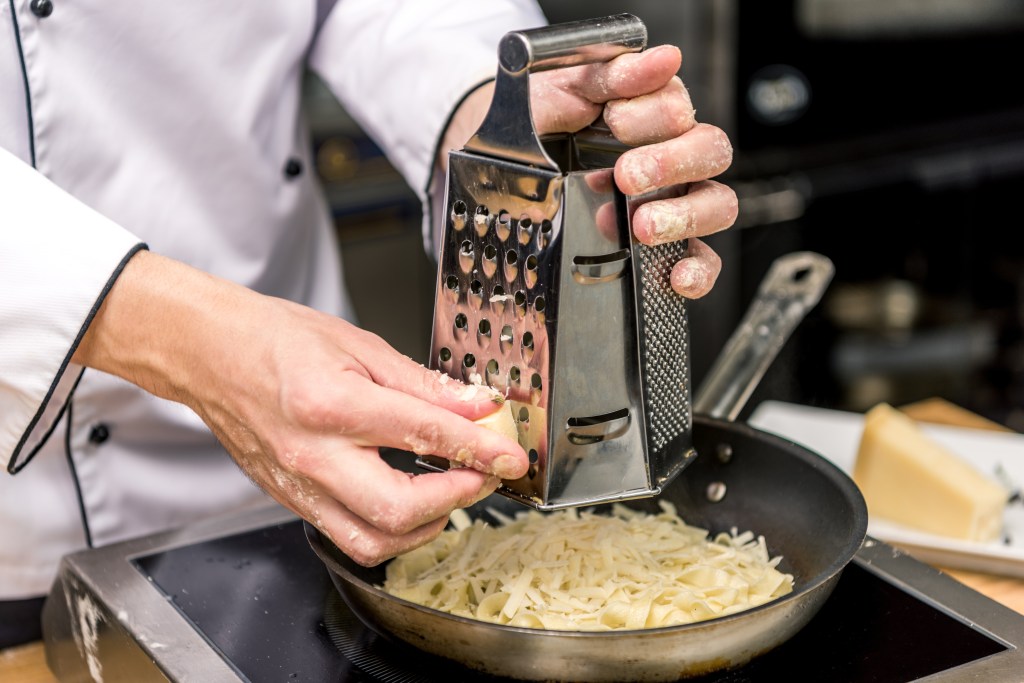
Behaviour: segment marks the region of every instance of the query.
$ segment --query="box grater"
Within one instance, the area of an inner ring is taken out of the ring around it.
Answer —
[[[692,459],[687,321],[684,300],[671,290],[668,273],[686,251],[685,242],[647,248],[633,238],[629,218],[637,205],[655,196],[625,197],[615,187],[612,168],[624,148],[607,131],[596,126],[574,135],[539,137],[533,126],[529,98],[529,72],[606,61],[620,54],[644,49],[647,29],[639,19],[629,14],[509,33],[500,41],[494,97],[486,118],[463,150],[450,152],[430,358],[430,366],[464,382],[488,384],[506,396],[516,419],[520,442],[531,458],[527,476],[503,483],[498,491],[539,509],[553,509],[655,495]],[[434,470],[448,467],[445,459],[422,457],[419,463]]]

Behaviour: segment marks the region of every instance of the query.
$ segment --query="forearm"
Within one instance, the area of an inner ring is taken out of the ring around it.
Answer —
[[[212,376],[229,372],[232,359],[224,355],[224,338],[237,333],[240,344],[244,335],[251,332],[253,309],[259,310],[261,297],[250,290],[151,252],[140,252],[130,260],[108,294],[72,357],[72,362],[121,377],[158,396],[194,406],[201,392],[201,383]]]

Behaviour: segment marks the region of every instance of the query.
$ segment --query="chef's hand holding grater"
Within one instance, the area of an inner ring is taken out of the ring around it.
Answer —
[[[710,179],[726,171],[732,160],[732,146],[721,128],[697,121],[687,89],[677,74],[682,58],[679,47],[666,45],[618,56],[608,62],[537,72],[530,79],[531,108],[538,135],[576,132],[602,120],[617,140],[633,148],[623,154],[615,164],[615,182],[625,195],[640,195],[673,187],[680,196],[652,201],[638,208],[631,220],[636,239],[649,246],[690,238],[688,255],[671,270],[672,289],[691,300],[709,293],[721,269],[721,261],[711,248],[697,238],[729,228],[736,220],[739,203],[732,188]],[[491,102],[493,83],[473,92],[454,118],[446,137],[446,149],[459,149],[471,137]]]

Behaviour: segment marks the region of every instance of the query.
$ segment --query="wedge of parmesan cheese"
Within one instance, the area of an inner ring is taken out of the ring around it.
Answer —
[[[518,431],[510,403],[506,401],[501,403],[496,411],[481,418],[475,419],[475,423],[481,426],[503,435],[507,436],[514,441],[518,441]]]
[[[870,515],[890,520],[926,532],[973,541],[986,542],[996,539],[1001,532],[1004,508],[1008,498],[1007,490],[966,461],[929,438],[911,418],[884,403],[876,406],[867,413],[852,477],[863,493]]]

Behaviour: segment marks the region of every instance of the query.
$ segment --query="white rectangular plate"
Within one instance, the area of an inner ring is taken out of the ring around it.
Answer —
[[[869,519],[868,534],[903,548],[921,560],[935,565],[1019,577],[1024,577],[1024,504],[1018,501],[1007,506],[1004,518],[1004,538],[990,543],[971,542],[929,534],[881,519]],[[767,400],[758,406],[748,422],[754,427],[774,433],[801,444],[820,454],[848,473],[852,472],[863,427],[863,415]],[[924,431],[931,437],[971,463],[981,471],[1000,479],[1015,491],[1024,485],[1024,435],[936,425],[921,424]]]

